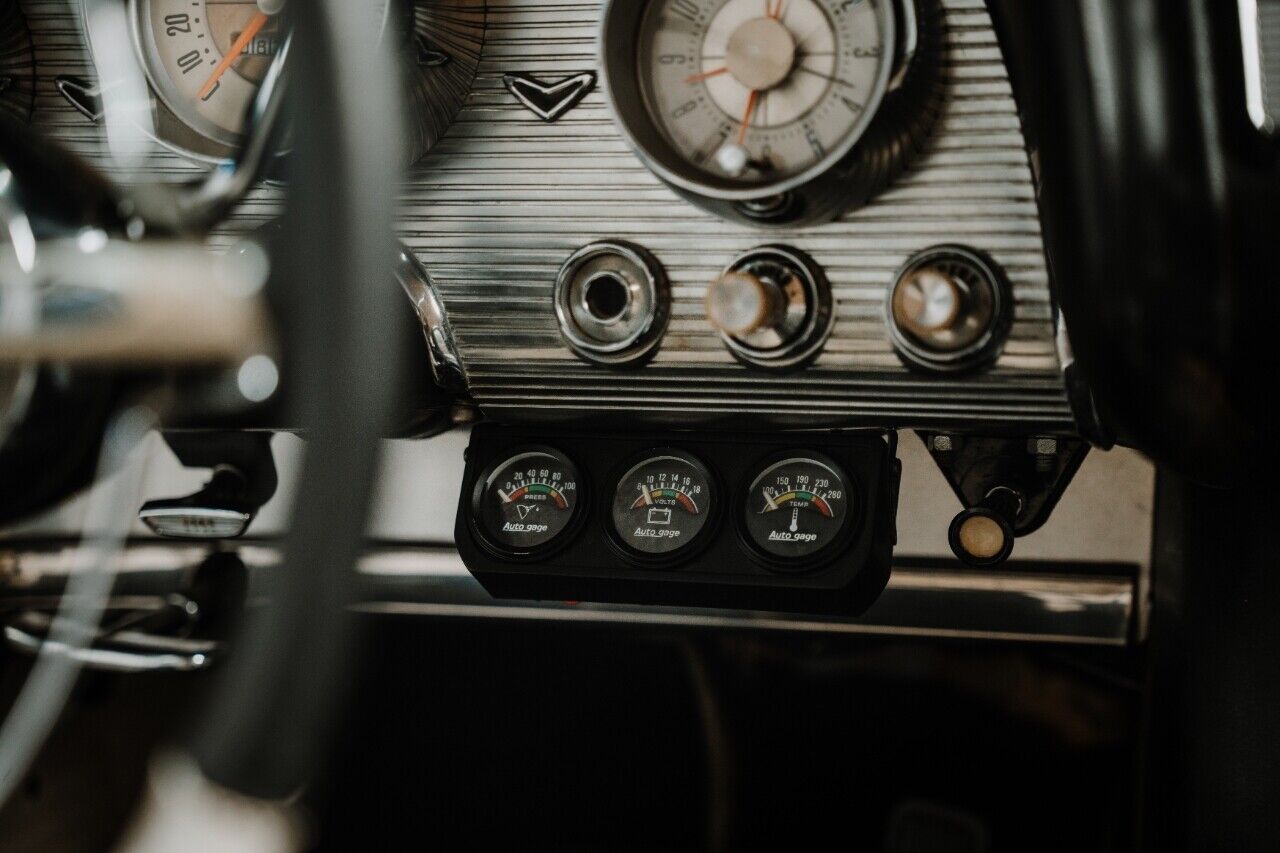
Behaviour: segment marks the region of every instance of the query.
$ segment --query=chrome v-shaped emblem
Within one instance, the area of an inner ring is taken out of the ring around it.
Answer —
[[[593,89],[597,78],[595,72],[581,72],[555,82],[547,82],[523,73],[508,73],[503,76],[504,85],[522,104],[546,122],[554,122],[579,103]]]

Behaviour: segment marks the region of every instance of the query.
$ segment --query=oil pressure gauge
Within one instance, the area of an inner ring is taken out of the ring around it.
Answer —
[[[479,478],[473,495],[472,518],[484,543],[504,556],[531,556],[545,552],[562,543],[578,519],[580,506],[579,470],[565,454],[551,448],[534,447],[518,452],[494,464]]]
[[[782,570],[803,570],[812,566],[815,561],[837,549],[849,533],[856,508],[848,479],[838,464],[829,458],[815,453],[796,453],[767,463],[751,482],[743,509],[744,530],[751,546],[775,568]]]
[[[660,558],[688,551],[700,538],[713,514],[716,497],[711,475],[703,463],[690,454],[677,450],[661,450],[652,453],[626,471],[618,481],[612,506],[612,520],[615,535],[627,551],[635,555]]]

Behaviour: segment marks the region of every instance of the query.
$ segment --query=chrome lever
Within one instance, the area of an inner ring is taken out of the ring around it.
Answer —
[[[194,602],[181,596],[170,596],[159,609],[133,613],[118,621],[115,626],[103,628],[84,645],[71,645],[63,641],[47,639],[54,620],[49,614],[29,611],[16,617],[3,627],[5,642],[13,650],[34,655],[41,651],[65,657],[88,669],[130,673],[153,672],[189,672],[207,669],[215,663],[222,646],[219,641],[155,634],[142,630],[142,626],[155,623],[157,617],[163,620],[178,619],[183,626],[192,624],[201,610]]]
[[[121,632],[113,638],[122,645],[114,648],[100,645],[73,648],[61,643],[48,641],[12,625],[4,627],[5,639],[10,648],[35,655],[43,647],[54,654],[65,655],[85,669],[129,673],[158,672],[188,672],[206,670],[215,663],[221,645],[213,641],[198,641],[173,638],[160,638],[134,632]]]

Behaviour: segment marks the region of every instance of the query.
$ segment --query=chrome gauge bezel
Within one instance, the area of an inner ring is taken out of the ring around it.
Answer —
[[[601,515],[609,544],[623,558],[640,567],[669,567],[689,561],[704,549],[717,536],[723,516],[725,491],[722,483],[715,471],[697,455],[677,447],[660,446],[631,455],[612,470],[608,481],[612,487],[601,498]],[[618,529],[613,512],[619,489],[630,476],[644,466],[664,458],[675,458],[691,466],[702,476],[707,487],[705,518],[702,526],[691,539],[669,552],[663,553],[645,552],[631,546]]]
[[[865,135],[878,113],[898,63],[897,9],[890,0],[868,0],[876,6],[883,49],[873,89],[865,100],[863,112],[841,143],[804,171],[772,183],[745,186],[729,179],[716,180],[714,176],[692,165],[677,151],[652,116],[641,77],[641,26],[654,1],[608,0],[603,13],[598,42],[601,59],[604,92],[621,134],[643,163],[660,178],[675,187],[704,198],[728,202],[750,202],[784,195],[813,182],[834,169],[846,159]]]
[[[380,25],[384,39],[404,37],[403,51],[406,68],[406,166],[417,162],[439,141],[460,110],[474,80],[484,40],[487,14],[485,0],[465,0],[450,7],[446,20],[434,11],[423,11],[422,0],[386,0]],[[139,67],[147,84],[153,123],[140,129],[160,147],[202,165],[218,165],[232,159],[243,142],[243,133],[232,133],[181,104],[185,100],[158,65],[159,47],[149,17],[153,0],[128,0],[127,9],[133,62]],[[438,43],[441,50],[448,50],[445,64],[429,66],[414,60],[423,46]],[[90,53],[95,52],[92,27],[88,31]],[[437,95],[443,108],[433,108]],[[79,0],[83,9],[88,0]]]
[[[795,447],[769,454],[746,468],[747,473],[740,482],[733,509],[737,534],[744,549],[755,561],[767,569],[782,574],[801,574],[822,568],[843,554],[860,533],[865,522],[864,491],[861,481],[846,466],[825,453],[805,447]],[[788,461],[815,463],[832,471],[841,479],[846,502],[845,518],[840,529],[830,542],[810,554],[797,557],[786,557],[768,551],[757,543],[748,527],[747,514],[751,506],[754,487],[761,478],[773,468]]]
[[[155,67],[161,54],[153,29],[150,25],[151,5],[157,0],[129,0],[129,11],[134,44],[139,63],[153,92],[161,105],[181,127],[190,131],[193,137],[191,147],[160,138],[162,143],[178,147],[183,152],[215,161],[225,159],[244,136],[230,132],[196,112],[186,109],[182,104],[183,99],[168,75],[161,75]],[[225,153],[218,153],[218,146],[226,149]]]

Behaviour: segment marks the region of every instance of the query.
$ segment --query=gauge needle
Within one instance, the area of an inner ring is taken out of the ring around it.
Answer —
[[[728,72],[728,66],[723,66],[718,68],[687,77],[684,82],[687,84],[693,84]]]
[[[744,145],[751,120],[756,108],[759,98],[759,90],[754,89],[750,92],[741,125],[737,139],[737,146],[743,146]]]
[[[228,50],[197,94],[200,99],[204,99],[212,92],[226,72],[240,56],[248,45],[258,34],[269,21],[269,16],[264,12],[258,12],[248,24],[244,30]]]

